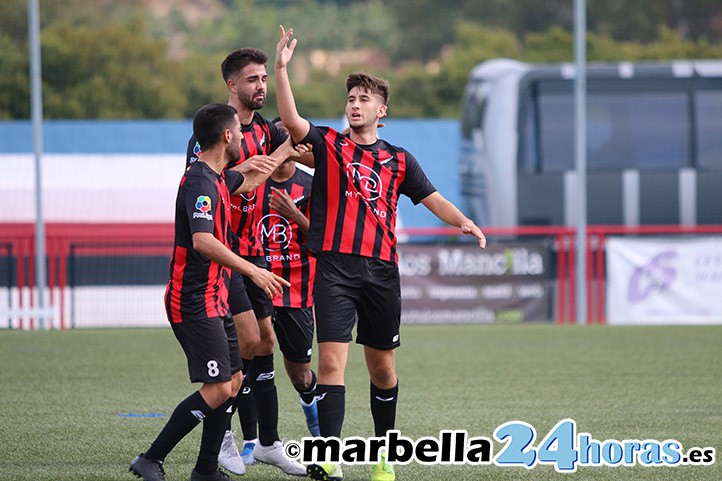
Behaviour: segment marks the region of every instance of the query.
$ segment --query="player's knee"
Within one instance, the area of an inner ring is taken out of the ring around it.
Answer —
[[[239,334],[239,348],[242,355],[246,359],[251,359],[255,356],[260,352],[261,344],[261,338],[258,332],[254,333],[250,333],[242,338]]]
[[[260,333],[260,339],[259,339],[255,354],[257,356],[261,356],[270,355],[274,353],[276,340],[273,330],[262,329]]]
[[[311,375],[309,371],[289,371],[288,373],[290,381],[294,387],[298,391],[303,391],[308,389],[311,382]]]
[[[206,403],[212,409],[216,409],[232,396],[232,384],[231,380],[226,382],[212,383],[205,384],[201,389],[201,393]]]
[[[384,363],[379,364],[372,364],[368,366],[369,374],[371,382],[376,386],[382,389],[388,389],[394,387],[397,383],[397,378],[394,366]]]
[[[332,376],[343,375],[343,364],[340,359],[330,356],[320,356],[318,363],[318,373],[327,376]]]
[[[231,397],[236,397],[238,394],[242,385],[243,377],[242,373],[240,371],[232,375],[231,386]]]

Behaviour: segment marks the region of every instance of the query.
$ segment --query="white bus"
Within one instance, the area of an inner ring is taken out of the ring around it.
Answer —
[[[589,224],[635,225],[656,224],[681,225],[722,224],[722,60],[660,62],[589,64],[587,71],[587,200]],[[480,224],[495,226],[546,225],[575,226],[574,119],[573,84],[575,69],[573,64],[541,65],[502,59],[485,61],[473,69],[464,95],[460,165],[461,188],[466,207]]]

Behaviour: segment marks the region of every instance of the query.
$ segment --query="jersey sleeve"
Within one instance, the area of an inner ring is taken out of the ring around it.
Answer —
[[[186,161],[185,168],[187,169],[190,165],[192,163],[198,160],[201,150],[200,146],[197,141],[194,133],[189,140],[187,146]]]
[[[312,148],[312,152],[315,160],[314,165],[316,172],[322,173],[327,169],[326,162],[322,161],[326,156],[325,137],[330,128],[326,127],[318,127],[309,121],[309,130],[307,134],[298,144],[311,144]]]
[[[314,150],[320,146],[323,146],[324,142],[324,138],[327,128],[320,128],[309,122],[309,130],[307,134],[298,144],[305,144],[307,143],[312,145]]]
[[[406,172],[404,180],[399,188],[399,192],[410,198],[412,202],[416,205],[429,195],[433,193],[437,190],[429,180],[418,162],[412,154],[406,152]]]
[[[272,122],[268,122],[268,126],[270,134],[271,144],[271,152],[272,152],[285,142],[288,137],[287,133],[281,130]]]
[[[239,172],[228,168],[225,172],[225,181],[229,191],[232,194],[242,185],[244,180],[244,176]]]
[[[216,185],[208,179],[199,179],[194,182],[186,183],[187,189],[184,202],[184,206],[190,228],[191,234],[198,232],[203,232],[214,233],[214,212],[219,200],[218,191]]]

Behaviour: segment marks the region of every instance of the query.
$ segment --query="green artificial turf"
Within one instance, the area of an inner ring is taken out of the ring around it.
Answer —
[[[487,465],[425,466],[415,463],[397,467],[398,480],[722,480],[719,451],[722,446],[722,326],[628,327],[531,325],[456,326],[402,326],[402,346],[397,352],[400,393],[397,424],[403,435],[415,439],[424,436],[439,437],[440,430],[466,430],[470,435],[492,439],[495,428],[509,421],[523,421],[535,427],[539,441],[560,419],[575,419],[578,431],[590,433],[595,440],[678,439],[684,447],[713,447],[719,452],[713,466],[647,467],[579,467],[575,473],[559,474],[550,466],[536,466],[532,469]],[[188,382],[185,359],[169,329],[117,329],[38,332],[0,331],[0,480],[88,481],[93,480],[133,481],[127,467],[134,456],[148,447],[177,403],[197,388]],[[369,386],[361,348],[353,344],[346,376],[347,406],[343,436],[372,436],[369,408]],[[300,440],[306,433],[302,412],[277,356],[276,362],[280,409],[279,430],[282,438]],[[195,461],[201,429],[197,429],[177,446],[165,462],[168,481],[187,480]],[[271,467],[253,465],[243,480],[294,480]],[[345,480],[369,480],[369,466],[344,466]],[[505,444],[494,440],[495,455]]]

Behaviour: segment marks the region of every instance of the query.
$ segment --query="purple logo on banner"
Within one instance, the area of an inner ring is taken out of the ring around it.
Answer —
[[[657,255],[647,264],[636,268],[631,276],[629,284],[628,298],[630,302],[639,302],[656,292],[663,292],[669,289],[677,274],[675,269],[668,263],[676,258],[677,254],[672,251],[666,251]]]

